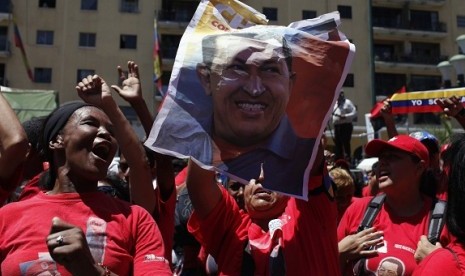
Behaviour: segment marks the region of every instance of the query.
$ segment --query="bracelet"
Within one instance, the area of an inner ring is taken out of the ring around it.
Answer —
[[[103,265],[102,263],[98,263],[99,266],[104,269],[104,276],[110,276],[111,274],[111,273],[107,266]]]

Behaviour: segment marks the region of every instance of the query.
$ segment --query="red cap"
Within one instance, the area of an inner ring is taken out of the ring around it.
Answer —
[[[373,140],[368,143],[365,149],[366,154],[373,157],[378,157],[386,150],[391,149],[400,150],[405,152],[417,156],[421,160],[423,160],[428,166],[429,162],[429,156],[427,148],[419,141],[416,139],[407,135],[399,135],[394,137],[387,141],[382,140],[378,139]]]

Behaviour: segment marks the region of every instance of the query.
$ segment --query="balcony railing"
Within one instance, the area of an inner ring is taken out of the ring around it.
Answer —
[[[424,23],[413,21],[409,22],[401,23],[391,20],[386,20],[373,18],[373,26],[376,27],[395,29],[410,30],[424,31],[437,32],[447,32],[447,27],[446,23],[441,22],[435,23]]]
[[[168,21],[185,22],[189,22],[195,12],[195,8],[194,10],[178,9],[180,10],[170,10],[172,11],[166,10],[162,10],[158,11],[158,20],[161,21]]]
[[[435,65],[439,63],[441,61],[446,60],[449,58],[446,56],[427,56],[415,54],[412,54],[408,55],[397,56],[393,55],[383,55],[385,56],[377,55],[375,57],[375,61],[379,61],[397,63],[401,63],[422,64]]]

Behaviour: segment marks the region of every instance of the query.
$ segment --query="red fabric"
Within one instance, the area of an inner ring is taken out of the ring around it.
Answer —
[[[378,256],[368,259],[364,270],[376,273],[380,264],[385,258],[392,257],[401,261],[403,265],[403,274],[396,275],[410,275],[417,266],[417,264],[414,258],[414,253],[421,235],[427,235],[432,199],[425,197],[424,205],[420,212],[413,216],[404,218],[395,216],[389,208],[388,203],[384,203],[373,224],[376,230],[382,230],[384,234],[385,247],[378,250]],[[338,227],[338,237],[339,241],[348,235],[356,233],[357,229],[363,218],[366,209],[372,197],[364,197],[353,204],[347,209]],[[447,229],[442,231],[441,238],[441,244],[447,244],[449,240]],[[348,270],[351,270],[350,265]]]
[[[175,185],[178,186],[182,184],[186,181],[187,173],[187,167],[186,167],[183,169],[176,175],[175,180]]]
[[[174,238],[174,233],[176,196],[176,189],[173,188],[173,190],[169,198],[164,202],[161,200],[158,200],[158,207],[157,205],[158,213],[158,218],[156,221],[160,230],[163,239],[165,250],[165,257],[171,264],[172,257],[172,253]],[[157,190],[157,195],[159,192]],[[159,194],[158,197],[160,199]]]
[[[14,172],[12,176],[8,179],[4,180],[0,179],[0,208],[4,204],[11,194],[20,183],[23,176],[23,167],[21,164]]]
[[[281,240],[287,275],[299,275],[306,273],[313,275],[340,275],[337,244],[336,229],[337,212],[335,203],[329,199],[325,193],[310,197],[308,202],[291,197],[283,214],[279,219],[282,224],[282,232],[278,230],[274,232],[282,235],[282,239],[274,239],[270,236],[270,232],[265,232],[257,225],[253,223],[249,216],[238,207],[234,199],[228,194],[226,190],[222,189],[223,196],[222,200],[206,218],[202,220],[198,219],[195,210],[189,221],[188,229],[213,257],[217,262],[220,275],[240,275],[242,266],[244,248],[249,240],[255,265],[255,275],[269,275],[269,256],[275,245]],[[322,177],[313,177],[310,181],[317,181],[321,185]],[[316,186],[310,182],[308,186]]]
[[[1,275],[32,275],[25,272],[30,269],[35,271],[40,266],[44,270],[52,270],[56,267],[61,275],[71,275],[66,269],[51,260],[45,241],[50,229],[52,218],[56,216],[81,228],[86,236],[89,244],[93,244],[91,252],[98,263],[102,261],[111,271],[119,275],[171,275],[168,263],[163,256],[164,250],[161,234],[150,214],[140,207],[110,197],[100,192],[79,194],[73,193],[54,195],[47,195],[41,192],[35,197],[28,200],[9,204],[0,210],[0,253]]]
[[[384,104],[384,100],[377,102],[373,107],[370,112],[370,117],[373,118],[373,119],[378,117],[381,116],[381,109],[383,108]],[[394,93],[405,93],[406,91],[406,86],[404,85],[398,90]],[[391,97],[386,97],[389,98]]]
[[[42,191],[39,187],[39,180],[42,174],[43,173],[39,173],[26,183],[18,199],[18,201],[20,201],[32,198],[33,197],[40,193]]]
[[[456,276],[460,276],[465,275],[465,250],[463,246],[458,243],[450,243],[447,247],[451,249],[455,254],[455,258],[453,253],[446,249],[440,249],[436,250],[427,256],[419,265],[415,270],[413,274],[415,276],[434,276],[439,275]]]

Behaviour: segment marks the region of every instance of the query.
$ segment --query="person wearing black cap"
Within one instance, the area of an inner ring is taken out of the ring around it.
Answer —
[[[87,102],[72,102],[59,107],[45,119],[42,135],[42,142],[46,157],[50,164],[50,183],[53,187],[49,192],[41,193],[28,200],[10,204],[0,210],[0,259],[2,275],[20,275],[31,263],[46,260],[54,262],[60,275],[130,275],[172,275],[164,254],[163,240],[155,222],[149,213],[141,207],[112,198],[97,190],[97,182],[105,177],[109,166],[116,151],[117,139],[122,150],[132,150],[137,152],[137,147],[142,147],[136,135],[113,99],[108,85],[98,76],[90,76],[77,86],[79,96]]]
[[[341,259],[341,264],[345,265],[344,270],[356,270],[359,275],[369,275],[366,273],[375,273],[385,258],[396,258],[402,265],[402,275],[411,275],[417,264],[414,254],[421,236],[427,234],[431,208],[435,194],[430,188],[435,187],[435,183],[431,183],[427,180],[434,182],[435,178],[431,176],[428,166],[430,161],[427,148],[418,140],[407,135],[398,135],[387,141],[376,139],[367,144],[365,151],[370,157],[379,157],[379,162],[377,170],[377,175],[380,191],[385,194],[384,204],[379,208],[379,212],[373,222],[372,228],[358,232],[361,223],[366,209],[371,202],[372,197],[365,197],[351,205],[346,211],[338,227],[339,248]],[[440,242],[448,243],[447,233],[443,231]]]

